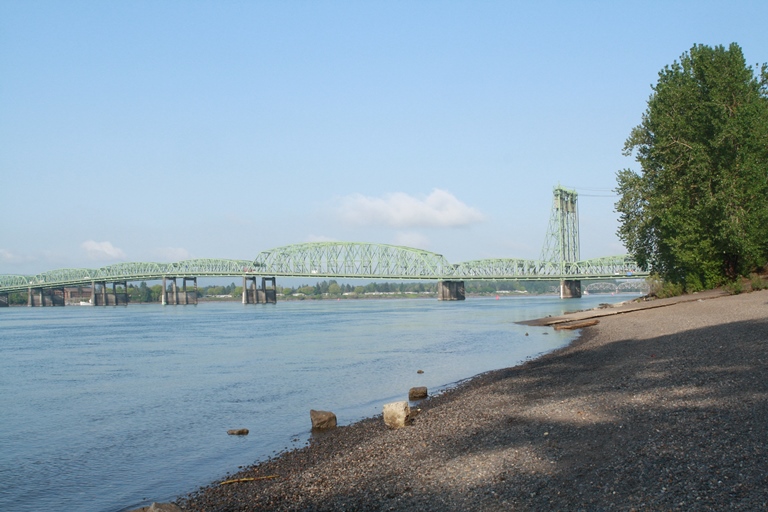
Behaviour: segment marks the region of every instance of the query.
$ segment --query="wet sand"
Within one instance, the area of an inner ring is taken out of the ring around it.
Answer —
[[[486,373],[419,404],[421,410],[409,427],[390,431],[379,416],[314,437],[310,445],[225,477],[256,480],[207,487],[177,502],[186,511],[320,510],[690,510],[766,510],[768,500],[768,290],[735,296],[710,296],[599,317],[599,324],[581,329],[581,336],[572,345],[517,367]],[[530,327],[530,336],[542,336],[554,327]],[[403,383],[405,400],[410,383]]]

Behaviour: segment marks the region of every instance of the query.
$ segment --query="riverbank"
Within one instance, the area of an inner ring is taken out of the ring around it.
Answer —
[[[420,404],[421,412],[410,427],[388,431],[379,416],[314,437],[309,445],[226,477],[257,480],[208,487],[179,502],[184,510],[558,510],[642,509],[753,510],[768,507],[768,448],[768,291],[701,300],[601,317],[598,324],[584,329],[580,338],[568,347],[513,368],[483,374]],[[531,327],[530,336],[542,336],[553,327]]]

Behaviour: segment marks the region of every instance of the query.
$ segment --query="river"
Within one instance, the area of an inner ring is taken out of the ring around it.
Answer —
[[[479,373],[517,364],[570,343],[576,333],[523,326],[515,322],[629,299],[634,295],[594,296],[564,301],[552,296],[471,298],[463,302],[442,302],[432,299],[280,302],[276,305],[244,305],[232,302],[181,306],[131,305],[127,307],[2,308],[0,316],[0,511],[74,510],[100,512],[123,511],[157,501],[168,501],[224,476],[228,472],[306,443],[310,434],[309,409],[333,410],[342,426],[379,413],[386,402],[406,399],[410,387],[427,386],[431,394]],[[228,436],[227,429],[249,428],[249,436]]]

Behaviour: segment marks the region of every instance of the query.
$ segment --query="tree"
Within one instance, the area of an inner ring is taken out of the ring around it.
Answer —
[[[634,155],[642,170],[638,173],[628,169],[617,172],[617,192],[620,197],[615,207],[620,216],[619,236],[641,267],[660,274],[665,280],[683,285],[689,291],[716,286],[762,266],[768,261],[768,104],[768,71],[764,63],[759,71],[746,65],[741,48],[735,43],[728,48],[697,45],[661,71],[640,125],[633,129],[624,146],[624,156]]]
[[[334,296],[338,296],[342,294],[342,292],[341,288],[335,281],[331,281],[328,287],[328,294]]]

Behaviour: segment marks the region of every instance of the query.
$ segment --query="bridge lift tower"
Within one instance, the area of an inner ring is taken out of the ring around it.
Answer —
[[[569,190],[558,185],[553,191],[553,202],[548,229],[540,259],[545,262],[549,262],[557,268],[561,277],[560,284],[560,292],[561,298],[576,298],[581,297],[581,281],[566,279],[572,263],[580,261],[578,206],[578,193],[574,190]]]

